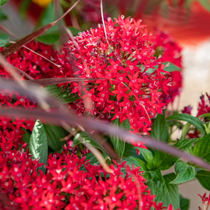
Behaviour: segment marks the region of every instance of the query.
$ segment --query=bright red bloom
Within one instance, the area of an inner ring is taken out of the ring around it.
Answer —
[[[103,25],[99,25],[99,27],[83,33],[74,38],[79,47],[75,48],[74,43],[70,41],[65,46],[68,52],[72,52],[76,58],[75,64],[79,70],[75,72],[75,76],[90,78],[98,78],[99,80],[95,82],[85,83],[86,89],[90,89],[95,95],[91,98],[93,102],[93,113],[101,118],[106,118],[110,119],[120,118],[121,122],[126,119],[129,119],[133,131],[140,132],[146,132],[150,129],[151,123],[150,118],[153,118],[157,113],[161,113],[165,104],[160,101],[161,90],[167,93],[169,89],[169,83],[170,79],[166,77],[165,73],[159,73],[163,71],[160,61],[154,55],[155,51],[154,46],[154,37],[147,34],[147,30],[145,26],[141,25],[141,21],[135,21],[132,19],[120,17],[113,22],[110,18],[105,24],[107,37],[105,34]],[[125,101],[130,103],[130,109],[136,115],[132,116],[120,105]],[[157,65],[161,65],[158,69],[152,73],[147,73],[148,69],[152,68]],[[77,84],[73,83],[71,86],[75,92],[80,92]],[[100,80],[100,78],[107,78],[107,80]],[[117,106],[115,102],[119,102]],[[112,104],[115,103],[115,108]],[[86,109],[85,111],[90,111]]]

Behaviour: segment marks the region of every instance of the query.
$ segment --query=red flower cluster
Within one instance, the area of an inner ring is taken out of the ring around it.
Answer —
[[[40,169],[38,175],[37,168],[41,166],[37,160],[32,160],[30,154],[22,148],[19,151],[12,149],[13,145],[11,142],[4,145],[8,145],[7,150],[3,147],[0,153],[0,185],[3,193],[7,194],[10,201],[9,205],[23,210],[34,209],[38,210],[45,209],[51,210],[56,209],[64,209],[69,210],[78,209],[102,209],[106,210],[110,209],[137,209],[140,205],[143,210],[150,209],[153,207],[157,210],[166,209],[162,207],[162,202],[158,206],[154,201],[154,195],[151,195],[145,184],[145,180],[141,175],[138,168],[132,169],[124,163],[116,166],[118,167],[110,166],[114,170],[113,174],[106,174],[102,167],[97,165],[90,165],[89,161],[85,161],[85,157],[79,158],[73,151],[69,153],[70,147],[65,147],[61,155],[57,153],[49,155],[46,175]],[[124,174],[120,171],[124,166],[127,172]],[[4,210],[4,206],[0,206],[2,210]]]
[[[169,89],[171,78],[168,77],[161,64],[161,60],[157,59],[154,55],[155,51],[154,46],[154,37],[147,34],[147,30],[145,26],[141,25],[141,21],[135,21],[129,18],[125,19],[121,16],[113,22],[110,17],[105,24],[105,32],[103,25],[99,25],[99,27],[83,33],[76,37],[74,41],[69,41],[66,45],[66,54],[70,53],[76,57],[76,65],[78,70],[73,74],[83,78],[98,78],[97,82],[84,82],[82,92],[79,83],[72,83],[73,92],[80,94],[86,103],[85,111],[89,111],[93,114],[101,118],[112,120],[119,118],[122,123],[125,119],[129,119],[133,131],[145,133],[150,129],[151,123],[150,119],[154,117],[158,113],[162,113],[162,109],[165,104],[160,100],[161,92],[167,93]],[[157,64],[158,68],[152,73],[147,72],[148,69],[154,69]],[[78,110],[82,111],[80,105],[78,105]]]
[[[182,63],[181,50],[182,50],[180,46],[172,40],[172,38],[167,34],[159,31],[155,31],[155,33],[156,43],[154,48],[156,49],[156,56],[160,56],[159,59],[162,62],[170,62],[175,65],[181,68],[182,68]],[[169,89],[167,95],[164,91],[161,97],[166,104],[170,103],[171,102],[172,104],[176,96],[180,95],[182,86],[182,75],[180,71],[173,71],[167,76],[172,78],[171,85],[170,89]]]

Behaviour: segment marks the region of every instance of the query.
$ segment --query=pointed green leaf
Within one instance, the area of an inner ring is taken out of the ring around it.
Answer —
[[[169,133],[168,130],[168,126],[165,120],[165,114],[159,114],[154,120],[152,127],[151,136],[152,137],[159,140],[166,142],[168,142]]]
[[[198,171],[196,177],[200,183],[205,189],[210,190],[210,172],[202,170],[200,171]]]
[[[135,148],[138,149],[143,157],[147,162],[148,163],[152,163],[153,159],[153,155],[151,151],[150,150],[138,147]]]
[[[61,127],[47,124],[43,124],[47,137],[47,140],[49,147],[55,151],[57,151],[61,150],[63,144],[64,143],[59,140],[62,138],[63,138],[69,134]]]
[[[79,99],[80,97],[79,98],[78,94],[71,94],[71,92],[69,88],[68,87],[70,86],[68,86],[64,89],[63,90],[63,86],[59,87],[56,85],[48,85],[50,86],[46,86],[45,89],[50,92],[51,95],[61,100],[64,104],[69,103],[71,103]]]
[[[186,121],[190,123],[196,127],[196,128],[200,130],[203,135],[205,135],[206,134],[205,129],[205,128],[202,121],[197,118],[192,116],[188,114],[183,113],[181,114],[177,114],[169,116],[166,120],[179,120]]]
[[[47,137],[43,124],[39,121],[41,120],[37,120],[34,126],[30,139],[29,146],[29,150],[31,154],[32,154],[34,159],[39,159],[39,163],[44,163],[45,165],[47,164],[48,154],[48,148]],[[47,171],[46,170],[45,166],[42,166],[40,167],[43,172]]]
[[[146,165],[144,161],[138,158],[130,156],[130,157],[123,158],[122,161],[126,161],[126,165],[128,165],[130,166],[131,169],[133,167],[131,166],[138,167],[140,166],[140,171],[146,171],[147,169],[146,170]]]
[[[125,149],[125,142],[120,140],[121,139],[117,136],[111,136],[110,139],[117,154],[121,157],[123,156]],[[128,119],[124,120],[122,124],[121,124],[119,119],[115,119],[115,120],[111,122],[116,126],[118,126],[127,130],[130,130],[130,124]]]
[[[190,148],[200,139],[202,138],[194,138],[192,139],[182,139],[177,142],[174,146],[178,148],[184,150],[182,151],[186,151]]]
[[[9,41],[10,40],[8,35],[6,34],[2,34],[1,32],[0,37],[0,47],[2,47],[6,45]]]
[[[202,138],[198,140],[193,149],[193,155],[200,157],[209,162],[210,162],[210,134],[206,135]]]
[[[181,160],[178,160],[175,165],[176,178],[172,181],[171,180],[170,184],[180,184],[191,180],[195,178],[196,173],[194,167],[190,166],[185,162]]]
[[[74,36],[77,36],[79,32],[80,32],[82,31],[78,29],[71,26],[69,27],[68,27]]]
[[[190,200],[186,198],[185,198],[180,195],[180,210],[189,210],[190,202]]]
[[[170,62],[164,62],[162,63],[166,65],[164,69],[165,71],[170,72],[177,71],[181,71],[181,68],[175,65]]]
[[[92,145],[96,148],[102,151],[104,153],[102,154],[107,154],[107,152],[99,145],[101,144],[99,144],[89,135],[87,134],[89,133],[83,132],[79,132],[81,133],[77,133],[77,134],[74,138],[74,139],[72,147],[76,146],[76,145],[84,143],[88,143]],[[79,139],[79,138],[83,140],[81,142]]]
[[[29,144],[30,140],[31,133],[28,132],[25,128],[21,128],[21,131],[22,129],[25,133],[24,135],[23,133],[23,138],[22,139],[25,143]]]
[[[57,31],[53,31],[51,32],[47,32],[42,35],[38,37],[37,38],[36,40],[42,43],[49,45],[51,45],[58,41],[59,41],[60,37],[60,35]]]

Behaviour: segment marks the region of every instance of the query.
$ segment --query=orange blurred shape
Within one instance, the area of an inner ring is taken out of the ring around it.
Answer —
[[[173,37],[175,41],[182,45],[196,45],[210,38],[210,12],[205,9],[200,3],[196,1],[192,2],[191,7],[187,9],[182,6],[185,1],[181,0],[179,5],[173,6],[171,3],[165,5],[166,1],[161,1],[161,3],[153,8],[152,13],[147,14],[143,7],[144,5],[140,4],[139,10],[136,13],[135,18],[141,18],[144,24],[148,25],[149,30],[152,31],[156,28],[165,32],[169,34]],[[143,1],[146,2],[148,1]]]

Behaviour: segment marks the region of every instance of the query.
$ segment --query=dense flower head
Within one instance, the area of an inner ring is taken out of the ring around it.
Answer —
[[[152,195],[145,184],[145,180],[142,175],[139,168],[131,168],[124,163],[111,166],[113,173],[108,175],[100,165],[92,165],[85,160],[85,156],[79,157],[74,153],[72,148],[68,146],[64,146],[62,154],[56,153],[49,155],[48,160],[47,170],[45,174],[40,170],[38,175],[37,170],[42,164],[38,164],[38,160],[32,160],[30,154],[22,148],[15,150],[11,148],[9,153],[3,148],[0,154],[0,185],[3,193],[7,194],[9,199],[9,205],[25,210],[32,209],[46,209],[50,210],[57,209],[64,209],[68,210],[79,209],[138,209],[140,203],[142,209],[148,210],[154,207],[158,210],[164,209],[162,203],[156,204],[154,200],[155,195]],[[125,174],[121,172],[122,168],[127,169]],[[4,210],[3,206],[0,208]]]
[[[150,119],[156,116],[157,113],[162,113],[162,108],[166,105],[160,100],[161,92],[167,93],[171,84],[171,78],[166,76],[167,72],[164,71],[160,61],[154,55],[155,51],[154,46],[154,36],[148,35],[146,26],[142,25],[140,20],[136,21],[129,18],[125,19],[121,16],[113,21],[110,17],[105,24],[106,29],[104,32],[104,26],[100,25],[96,28],[79,34],[74,41],[70,41],[65,45],[66,54],[70,53],[76,57],[75,65],[79,68],[73,75],[84,78],[98,78],[97,82],[84,82],[82,90],[79,84],[74,82],[71,86],[74,93],[81,95],[85,105],[84,111],[90,112],[100,118],[105,118],[111,120],[119,118],[121,122],[128,118],[133,131],[146,133],[150,129],[151,123]],[[157,64],[157,69],[151,73],[148,73],[147,70],[153,70]]]

